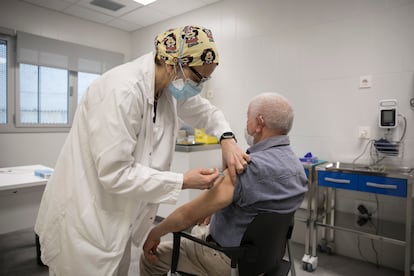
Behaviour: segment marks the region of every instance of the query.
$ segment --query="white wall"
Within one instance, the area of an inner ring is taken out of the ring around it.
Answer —
[[[20,1],[10,0],[2,0],[0,3],[0,26],[6,28],[30,33],[55,39],[76,43],[83,45],[121,53],[125,55],[125,60],[129,60],[131,53],[131,37],[130,33],[97,24],[52,11],[48,11],[44,9]],[[58,155],[67,135],[66,133],[49,133],[45,134],[37,133],[12,133],[0,134],[0,167],[25,165],[30,164],[42,164],[47,166],[54,167]]]
[[[210,6],[146,28],[133,33],[133,57],[152,50],[153,45],[146,41],[153,41],[155,35],[169,28],[191,24],[203,25],[212,29],[220,54],[220,64],[207,87],[215,92],[213,103],[222,108],[242,143],[248,101],[255,94],[266,91],[276,91],[285,95],[293,104],[296,114],[294,126],[291,136],[292,144],[298,156],[310,151],[322,159],[332,161],[338,160],[350,162],[362,153],[366,141],[357,138],[359,125],[371,127],[372,138],[379,139],[383,134],[378,127],[378,103],[380,99],[394,98],[398,100],[400,111],[407,118],[408,126],[404,147],[404,155],[392,160],[404,165],[414,166],[414,111],[409,105],[409,98],[414,97],[414,0],[381,0],[371,1],[349,0],[264,0],[258,1],[236,0],[225,0]],[[379,196],[379,217],[394,221],[404,221],[404,200]],[[402,247],[376,242],[381,264],[402,269],[403,255]],[[356,199],[376,204],[376,196],[365,193],[337,191],[338,209],[353,212]],[[356,236],[348,234],[337,234],[336,251],[352,257],[359,257]],[[369,240],[362,239],[361,244],[365,256],[371,261],[376,261]],[[368,89],[359,89],[359,78],[363,75],[372,75],[373,85]],[[364,155],[359,161],[368,162],[368,155]],[[395,138],[402,132],[400,127]]]
[[[121,53],[125,55],[126,60],[129,60],[131,51],[131,38],[130,33],[113,28],[104,26],[57,12],[41,8],[21,1],[9,0],[2,0],[0,3],[0,26],[20,31],[22,31],[50,38],[76,43],[83,45]]]
[[[326,160],[351,161],[361,153],[365,142],[358,139],[358,126],[370,126],[374,139],[383,136],[378,127],[378,100],[392,98],[398,99],[401,114],[406,116],[409,126],[414,120],[414,111],[409,104],[409,98],[414,97],[414,34],[412,30],[414,23],[414,0],[386,1],[299,0],[291,1],[262,0],[258,1],[236,0],[225,0],[218,3],[173,19],[159,23],[133,33],[133,56],[138,56],[152,50],[152,42],[155,35],[169,28],[189,24],[199,24],[211,28],[219,49],[220,63],[209,86],[215,93],[214,103],[223,109],[239,137],[243,137],[245,112],[249,99],[256,94],[265,91],[278,91],[290,99],[296,111],[296,118],[291,137],[297,153],[302,155],[309,151]],[[414,128],[408,127],[405,143],[405,163],[414,166]],[[363,75],[372,75],[373,87],[368,89],[359,89],[359,78]]]

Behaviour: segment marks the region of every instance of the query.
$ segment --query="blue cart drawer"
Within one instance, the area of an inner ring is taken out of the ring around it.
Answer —
[[[318,171],[318,185],[321,186],[331,187],[335,188],[353,190],[357,190],[358,188],[358,176],[354,174],[349,174],[337,172]]]
[[[394,196],[405,197],[407,196],[407,180],[403,179],[392,178],[386,177],[377,176],[373,176],[359,175],[359,191],[374,193]]]

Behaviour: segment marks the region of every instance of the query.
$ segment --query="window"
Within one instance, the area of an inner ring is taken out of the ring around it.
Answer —
[[[7,122],[7,85],[8,81],[7,72],[7,40],[3,39],[0,36],[0,124],[6,124]]]
[[[64,69],[42,66],[26,64],[20,64],[19,66],[18,107],[18,113],[16,125],[19,127],[34,127],[38,126],[47,127],[55,126],[68,127],[72,113],[71,102],[75,102],[79,104],[81,98],[88,87],[96,78],[100,76],[99,74],[80,72],[72,72]],[[77,90],[71,89],[71,87],[77,87]]]
[[[105,71],[123,62],[123,55],[116,53],[24,33],[17,32],[17,36],[12,33],[5,35],[0,34],[0,132],[35,132],[68,131],[71,126],[76,107],[88,86]],[[14,53],[11,49],[16,49],[16,56]]]
[[[67,70],[38,66],[34,65],[20,64],[20,79],[19,99],[20,123],[25,124],[68,124],[69,120],[69,97],[68,72]]]
[[[78,94],[78,105],[80,101],[86,90],[91,83],[98,77],[99,77],[99,74],[87,73],[79,72],[78,75],[78,90],[77,88]]]
[[[8,128],[13,124],[13,113],[12,115],[14,100],[14,95],[10,93],[14,87],[14,75],[13,64],[15,55],[13,50],[15,45],[13,38],[9,35],[4,35],[0,32],[0,130]]]

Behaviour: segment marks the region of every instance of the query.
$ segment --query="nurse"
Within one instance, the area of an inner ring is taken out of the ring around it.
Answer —
[[[199,26],[187,26],[166,31],[155,38],[155,51],[108,71],[90,85],[77,110],[72,127],[55,166],[54,174],[50,179],[43,195],[35,227],[41,244],[42,260],[49,267],[51,275],[127,275],[130,261],[131,242],[139,246],[153,222],[160,203],[175,204],[182,189],[208,189],[218,176],[218,169],[194,169],[182,174],[169,171],[175,146],[176,137],[181,121],[194,127],[205,128],[206,132],[220,138],[224,167],[228,167],[234,178],[245,169],[250,157],[241,151],[222,112],[198,95],[218,64],[218,53],[211,31]]]

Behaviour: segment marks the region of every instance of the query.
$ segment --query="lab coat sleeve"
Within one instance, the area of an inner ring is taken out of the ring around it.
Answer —
[[[232,130],[222,111],[213,105],[206,99],[202,98],[199,94],[186,100],[180,101],[177,102],[177,109],[178,115],[185,123],[197,128],[204,128],[207,134],[216,136],[219,139],[224,132],[228,132]]]
[[[89,108],[87,116],[90,148],[93,161],[95,165],[99,182],[108,192],[121,194],[140,200],[153,203],[175,203],[182,187],[183,179],[183,175],[178,173],[158,171],[142,164],[140,160],[136,160],[134,153],[137,148],[137,135],[141,129],[144,97],[133,91],[126,90],[124,91],[112,91],[103,98],[101,103]]]

